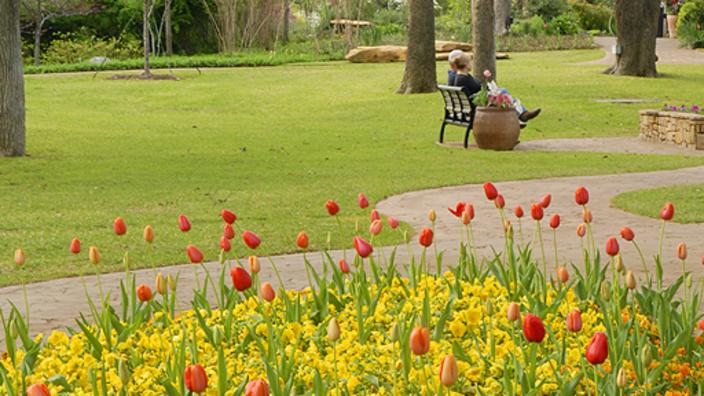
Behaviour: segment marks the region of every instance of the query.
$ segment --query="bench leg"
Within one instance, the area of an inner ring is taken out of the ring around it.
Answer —
[[[468,144],[470,133],[472,127],[471,124],[467,127],[464,139],[464,147],[465,149],[468,148]]]
[[[439,140],[440,143],[443,143],[444,139],[444,135],[446,124],[446,123],[447,122],[443,121],[440,131]]]

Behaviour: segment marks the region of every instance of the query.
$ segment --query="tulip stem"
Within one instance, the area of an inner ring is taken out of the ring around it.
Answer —
[[[336,347],[336,341],[333,341],[333,363],[334,379],[335,383],[336,395],[337,396],[341,395],[339,388],[339,381],[337,369]]]
[[[222,311],[224,303],[225,302],[221,302],[221,297],[222,293],[219,293],[217,288],[211,276],[209,271],[205,266],[203,262],[199,263],[203,270],[204,270],[206,278],[205,283],[209,280],[212,288],[213,288],[213,292],[215,295],[218,306]]]
[[[521,245],[523,245],[524,244],[522,228],[522,223],[521,218],[518,218],[519,233],[519,237]]]
[[[23,279],[22,284],[24,299],[24,301],[26,313],[26,319],[27,329],[29,329],[30,314],[30,310],[28,300],[28,295],[25,283]]]
[[[268,259],[270,263],[271,264],[277,278],[280,286],[280,289],[284,290],[284,283],[282,279],[279,271],[271,256],[267,256]]]
[[[593,367],[594,373],[594,377],[595,391],[595,395],[599,395],[598,384],[598,379],[597,370],[596,366]]]
[[[640,257],[643,267],[644,273],[649,284],[651,284],[651,280],[650,278],[648,269],[645,258],[639,246],[634,239],[632,242]]]
[[[343,239],[344,239],[343,228],[342,223],[340,219],[338,214],[335,215],[335,216],[340,234],[340,238]],[[346,250],[343,243],[343,257],[345,261],[347,261]]]
[[[558,252],[557,233],[556,229],[553,229],[553,240],[554,250],[555,258],[554,256],[555,262],[555,268],[559,268]]]

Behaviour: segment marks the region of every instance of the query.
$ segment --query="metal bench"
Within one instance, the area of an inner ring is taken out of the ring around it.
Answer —
[[[472,101],[472,97],[468,97],[462,90],[461,87],[457,87],[444,85],[438,85],[438,89],[443,97],[445,105],[445,114],[440,131],[439,142],[443,144],[445,128],[447,124],[459,126],[466,128],[464,140],[464,147],[468,148],[469,137],[473,122],[475,111],[475,107]]]

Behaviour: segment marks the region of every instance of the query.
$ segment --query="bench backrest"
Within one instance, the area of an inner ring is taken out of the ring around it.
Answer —
[[[461,87],[442,85],[438,85],[438,89],[442,95],[445,103],[446,118],[452,119],[456,121],[465,122],[471,122],[471,117],[473,105],[472,106],[471,97],[469,97],[463,92]]]

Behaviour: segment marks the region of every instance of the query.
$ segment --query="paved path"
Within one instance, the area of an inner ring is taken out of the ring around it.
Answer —
[[[677,39],[663,38],[657,38],[656,51],[658,58],[658,64],[704,64],[704,54],[700,51],[680,47],[680,43]],[[612,48],[616,41],[614,37],[595,37],[594,42],[603,48],[606,53],[604,57],[597,60],[580,63],[583,64],[612,65],[615,63],[615,57],[612,53]]]

